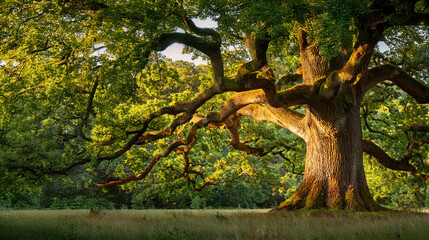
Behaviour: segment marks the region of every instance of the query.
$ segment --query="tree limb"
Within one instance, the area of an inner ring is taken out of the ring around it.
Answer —
[[[275,154],[279,155],[282,159],[290,163],[291,165],[292,163],[292,167],[291,172],[294,174],[300,175],[304,175],[303,172],[297,172],[295,171],[296,167],[296,165],[288,158],[281,152],[279,152],[275,153]]]
[[[396,160],[391,157],[383,150],[376,144],[372,141],[368,140],[362,140],[363,151],[374,157],[378,163],[387,168],[398,171],[405,171],[410,173],[410,174],[423,180],[429,180],[429,175],[425,175],[417,172],[417,170],[414,166],[409,163],[408,158],[404,158],[403,160],[399,161]]]
[[[397,137],[391,136],[389,134],[373,129],[369,124],[368,120],[369,112],[367,106],[364,105],[362,108],[363,108],[363,117],[364,123],[369,132],[380,134],[391,139],[397,139]]]
[[[96,91],[98,86],[98,77],[95,81],[91,91],[89,97],[86,109],[84,113],[83,114],[81,121],[77,127],[78,135],[82,137],[85,140],[90,142],[94,142],[93,141],[90,137],[86,137],[83,131],[84,126],[87,125],[87,121],[92,110],[93,106],[93,100],[95,96]]]
[[[192,116],[198,108],[217,92],[212,88],[208,88],[213,90],[207,93],[203,93],[190,103],[181,103],[176,106],[164,108],[150,115],[146,120],[143,128],[134,135],[122,149],[112,155],[99,158],[99,160],[110,160],[118,157],[130,149],[135,144],[143,144],[157,140],[171,135],[178,126],[183,124],[192,120]],[[263,90],[252,90],[254,91],[240,92],[235,94],[227,100],[219,112],[211,112],[204,118],[199,118],[193,125],[186,139],[178,140],[169,146],[162,154],[158,154],[153,157],[149,164],[143,172],[137,176],[133,176],[128,178],[104,184],[96,185],[99,187],[104,187],[123,184],[133,181],[140,180],[146,177],[158,161],[162,158],[168,156],[169,153],[180,146],[190,144],[195,137],[197,130],[210,124],[223,123],[228,121],[228,118],[242,108],[250,104],[266,102],[265,94]],[[171,114],[175,115],[186,110],[184,115],[176,118],[167,128],[155,133],[150,133],[144,134],[150,121],[156,117],[166,114]],[[230,125],[232,133],[233,143],[239,143],[235,146],[241,146],[238,139],[234,128]],[[201,188],[213,184],[209,182],[205,182]],[[295,114],[295,119],[300,118],[299,114]],[[251,150],[249,147],[242,150]],[[292,88],[291,93],[297,88]],[[293,116],[291,112],[287,114]]]
[[[416,80],[399,67],[389,64],[379,66],[375,67],[369,70],[368,75],[368,81],[366,85],[367,90],[373,87],[377,84],[385,80],[389,80],[393,82],[400,88],[407,93],[412,97],[419,103],[429,103],[429,88],[425,85]]]
[[[257,148],[253,147],[241,142],[240,139],[239,132],[238,132],[240,128],[240,118],[237,114],[233,114],[228,118],[226,122],[226,126],[230,134],[231,138],[230,145],[234,147],[235,149],[246,152],[248,154],[253,154],[257,153],[259,156],[263,155],[264,151],[262,148]]]
[[[96,186],[100,188],[108,187],[111,186],[120,185],[133,181],[135,181],[143,179],[149,174],[158,161],[162,158],[166,157],[174,150],[178,147],[180,146],[187,145],[193,142],[196,134],[196,132],[199,128],[198,124],[193,126],[189,132],[186,139],[180,139],[171,144],[162,154],[156,154],[151,160],[142,173],[136,176],[132,176],[127,178],[115,181],[113,181],[103,184],[97,184]]]
[[[201,28],[197,27],[193,21],[187,16],[183,14],[181,17],[185,25],[190,32],[201,36],[211,36],[216,42],[220,42],[221,40],[220,34],[216,31],[214,29],[208,28]]]
[[[171,45],[175,43],[181,43],[194,48],[202,52],[210,57],[217,57],[217,51],[218,44],[199,37],[197,37],[188,33],[183,33],[175,32],[173,33],[165,33],[161,34],[157,40],[153,42],[153,44],[150,48],[155,51],[162,51]]]
[[[98,157],[96,161],[100,162],[104,160],[112,160],[117,158],[129,150],[134,145],[141,145],[158,140],[159,139],[171,136],[177,127],[186,123],[190,121],[192,117],[196,110],[215,95],[218,94],[214,87],[210,87],[204,91],[191,101],[187,102],[178,103],[171,107],[165,107],[151,114],[147,117],[143,123],[143,127],[135,131],[130,131],[127,133],[133,135],[122,148],[114,153],[107,155]],[[154,133],[146,133],[149,123],[154,119],[166,114],[172,115],[176,115],[185,112],[185,113],[175,118],[170,125],[166,128]]]
[[[268,105],[263,106],[259,104],[252,104],[238,110],[237,113],[240,116],[247,116],[252,118],[258,121],[269,121],[289,130],[305,140],[306,138],[304,124],[304,116],[305,115],[287,108],[275,108]]]

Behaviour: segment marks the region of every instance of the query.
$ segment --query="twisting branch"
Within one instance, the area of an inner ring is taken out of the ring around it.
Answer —
[[[293,165],[292,166],[291,172],[294,174],[300,175],[304,175],[303,172],[297,172],[295,171],[296,167],[296,165],[288,158],[280,151],[281,152],[272,153],[278,155],[283,159]]]
[[[197,141],[196,134],[196,130],[191,137],[192,141],[182,149],[178,149],[177,148],[176,153],[182,154],[182,155],[184,159],[184,168],[181,174],[186,180],[190,182],[195,186],[196,182],[196,180],[195,179],[191,179],[189,175],[192,174],[199,176],[204,182],[205,178],[204,175],[200,172],[194,170],[190,168],[191,162],[190,164],[189,153],[190,149],[194,146]]]
[[[376,133],[382,135],[391,139],[397,139],[397,137],[391,136],[390,135],[380,131],[374,129],[370,126],[368,121],[369,111],[367,106],[365,105],[362,106],[363,110],[363,115],[364,123],[369,132]]]
[[[407,93],[412,97],[419,103],[429,103],[429,88],[425,85],[416,80],[399,67],[389,64],[379,66],[375,67],[369,70],[368,75],[368,81],[366,85],[366,90],[367,90],[373,87],[377,84],[385,80],[389,80],[393,82],[400,88]]]
[[[148,164],[148,165],[141,174],[116,181],[112,181],[104,184],[97,184],[96,186],[101,188],[118,185],[124,184],[129,182],[134,181],[140,180],[146,177],[151,171],[158,161],[162,158],[166,157],[179,146],[187,145],[193,142],[197,131],[199,127],[198,125],[193,125],[193,126],[189,132],[187,138],[185,139],[180,139],[171,144],[162,154],[156,154],[151,160]]]
[[[269,43],[269,40],[259,38],[253,35],[251,36],[246,36],[245,41],[252,60],[240,66],[234,79],[224,79],[222,87],[223,91],[246,91],[256,89],[261,89],[265,92],[266,98],[271,105],[277,105],[276,98],[276,90],[274,74],[267,64],[267,60],[266,55]]]
[[[375,44],[378,42],[384,30],[392,26],[415,25],[429,25],[429,14],[425,13],[415,13],[415,4],[418,2],[414,0],[406,1],[394,2],[389,1],[386,5],[386,1],[374,1],[371,5],[371,11],[359,20],[359,34],[352,53],[344,68],[341,70],[340,77],[343,81],[355,81],[359,74],[363,72],[368,68],[374,49]],[[402,7],[403,11],[396,11],[394,10]],[[364,87],[369,85],[367,83]]]
[[[358,22],[359,35],[358,36],[352,52],[345,65],[337,74],[339,82],[347,83],[351,83],[359,88],[359,94],[364,94],[365,90],[362,86],[366,79],[364,75],[362,79],[362,73],[366,73],[374,51],[374,48],[382,35],[383,31],[389,26],[386,18],[382,11],[378,10],[378,7],[372,6],[374,8],[363,17],[360,18]]]
[[[88,124],[87,123],[88,119],[93,107],[93,102],[98,85],[98,78],[96,78],[96,79],[93,86],[91,91],[89,97],[86,109],[82,117],[81,121],[77,127],[78,135],[80,136],[87,141],[92,142],[94,141],[89,137],[86,137],[83,131],[84,126]]]
[[[190,121],[193,115],[199,107],[218,93],[213,86],[204,91],[193,100],[189,102],[185,102],[179,103],[174,106],[170,107],[165,107],[149,115],[143,123],[143,127],[138,130],[128,132],[128,134],[133,135],[121,149],[116,152],[112,154],[98,157],[96,161],[111,160],[116,159],[130,149],[134,145],[141,145],[161,139],[166,137],[171,136],[177,127]],[[172,115],[176,115],[181,113],[185,113],[182,115],[180,115],[173,120],[170,126],[155,133],[146,133],[148,127],[150,122],[154,119],[166,114]]]
[[[256,154],[256,153],[261,156],[265,153],[263,148],[258,148],[252,147],[240,141],[239,131],[240,127],[240,118],[241,117],[236,114],[232,114],[226,121],[226,127],[230,133],[231,139],[230,145],[236,149],[242,151],[246,152],[248,154]]]
[[[150,115],[144,123],[144,127],[137,132],[121,150],[109,156],[100,157],[99,160],[110,160],[120,156],[135,144],[143,144],[167,137],[172,135],[177,127],[186,123],[192,121],[192,117],[196,110],[216,93],[213,89],[211,94],[203,93],[190,103],[181,103],[173,107],[164,108]],[[152,169],[155,164],[163,157],[166,157],[173,150],[180,146],[190,144],[195,136],[197,130],[204,127],[211,125],[226,123],[229,117],[242,108],[250,104],[267,102],[263,90],[253,90],[253,91],[237,93],[227,100],[219,112],[211,112],[204,118],[198,117],[194,119],[194,123],[190,131],[186,140],[182,139],[178,140],[167,148],[163,154],[159,154],[154,157],[142,174],[125,179],[109,183],[97,185],[100,187],[122,184],[132,181],[143,179]],[[150,121],[155,118],[164,114],[170,114],[175,115],[185,110],[185,114],[175,118],[169,127],[156,133],[144,133]],[[301,119],[300,114],[280,110],[279,112],[288,115],[292,118]],[[233,137],[236,137],[234,125],[231,121],[230,124]],[[297,88],[293,88],[289,91],[293,92]],[[204,186],[211,185],[208,181]],[[279,111],[274,109],[272,111]]]
[[[410,174],[423,180],[429,180],[429,175],[422,174],[418,172],[416,168],[412,165],[409,162],[410,157],[406,157],[400,161],[398,161],[389,156],[389,155],[376,144],[372,141],[368,140],[362,140],[363,151],[374,157],[378,163],[387,168],[398,171],[405,171],[410,173]]]
[[[154,41],[152,47],[151,45],[151,50],[158,51],[163,51],[169,46],[175,43],[181,43],[194,48],[202,52],[210,57],[217,57],[217,44],[202,38],[192,35],[188,33],[181,33],[176,32],[172,33],[167,33],[161,34],[157,41]]]
[[[211,36],[216,42],[220,43],[221,39],[220,34],[216,31],[214,29],[208,28],[201,28],[197,27],[193,21],[189,17],[185,15],[181,15],[181,19],[182,19],[185,25],[190,32],[197,35],[205,37],[206,36]]]
[[[191,162],[189,158],[189,151],[195,144],[197,140],[196,135],[196,131],[192,131],[193,137],[192,142],[187,145],[182,149],[175,150],[176,152],[182,154],[184,161],[184,168],[181,174],[185,179],[193,184],[193,189],[200,192],[204,188],[208,186],[218,185],[224,183],[231,182],[243,175],[243,173],[238,174],[237,176],[231,179],[221,181],[217,182],[214,182],[207,180],[202,172],[191,169]],[[201,117],[197,124],[194,124],[194,127],[198,124],[198,129],[206,126],[213,127],[219,127],[224,124],[214,123],[203,123]],[[201,186],[197,187],[197,182],[195,178],[190,178],[190,174],[195,175],[200,177],[203,183]],[[227,122],[230,122],[234,120],[228,119]],[[231,138],[238,137],[238,132],[237,131],[237,135]],[[228,126],[234,123],[227,123]]]
[[[188,33],[166,33],[162,34],[159,38],[153,41],[148,51],[162,51],[174,43],[181,43],[196,49],[207,55],[210,59],[211,64],[213,73],[214,85],[218,91],[221,91],[224,78],[224,71],[223,60],[221,54],[221,39],[219,34],[213,29],[205,28],[201,28],[197,27],[193,21],[189,17],[185,15],[179,15],[182,19],[189,31],[203,37],[198,37]],[[213,38],[211,40],[204,38],[206,36],[210,36]]]
[[[200,94],[192,101],[179,103],[171,107],[165,107],[149,115],[143,123],[141,128],[137,130],[127,132],[127,135],[132,135],[120,150],[110,154],[97,157],[96,162],[100,162],[106,160],[112,160],[117,158],[129,150],[134,145],[140,145],[170,136],[175,130],[179,126],[191,120],[195,111],[207,101],[217,94],[222,93],[219,86],[223,78],[223,65],[220,53],[220,39],[213,41],[194,36],[188,33],[167,33],[162,35],[147,45],[142,53],[143,66],[147,65],[149,57],[152,51],[161,51],[174,43],[181,43],[197,49],[210,57],[212,61],[213,75],[215,81],[213,86],[207,89]],[[184,113],[176,117],[168,127],[156,133],[146,133],[148,126],[152,120],[166,114],[173,115],[177,115],[181,113]],[[190,19],[186,19],[189,26],[198,32],[199,30],[192,24]],[[214,29],[210,34],[213,34]],[[83,125],[78,128],[83,128]],[[156,159],[151,162],[156,162]]]

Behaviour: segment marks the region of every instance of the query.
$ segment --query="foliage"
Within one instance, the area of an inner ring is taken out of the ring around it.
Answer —
[[[419,105],[410,97],[396,87],[385,82],[372,89],[371,93],[366,95],[361,112],[364,117],[362,123],[365,138],[373,139],[387,151],[389,155],[399,159],[411,157],[415,166],[422,171],[427,171],[426,167],[428,152],[428,146],[422,142],[429,137],[428,133],[421,133],[410,131],[410,127],[429,123],[429,114],[427,105]],[[369,185],[376,200],[385,206],[397,208],[420,208],[424,206],[426,183],[412,177],[407,174],[386,170],[372,159],[365,158],[365,161]],[[422,66],[427,63],[427,57],[420,56],[429,50],[427,38],[427,29],[423,28],[419,31],[412,31],[407,27],[398,27],[387,30],[385,34],[384,42],[388,47],[379,48],[374,61],[375,64],[389,63],[401,66],[412,74],[418,81],[427,81],[425,73],[428,69]],[[420,67],[423,71],[417,71]]]
[[[397,173],[393,171],[386,171],[385,169],[381,169],[377,163],[370,159],[366,160],[367,179],[372,193],[376,201],[385,206],[391,208],[411,208],[418,209],[424,207],[426,187],[424,182],[418,179],[411,177],[406,174]]]

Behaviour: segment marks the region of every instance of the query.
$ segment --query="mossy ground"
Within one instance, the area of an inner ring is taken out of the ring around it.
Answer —
[[[31,239],[35,240],[44,239],[159,239],[301,239],[426,239],[429,234],[429,213],[389,211],[385,212],[365,212],[335,211],[321,209],[323,210],[302,210],[294,212],[268,212],[268,210],[124,210],[106,211],[98,217],[89,217],[89,210],[6,210],[0,211],[0,239]]]

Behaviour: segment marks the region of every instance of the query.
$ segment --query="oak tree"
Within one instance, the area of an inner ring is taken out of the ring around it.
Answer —
[[[371,133],[378,133],[370,124],[382,121],[380,106],[371,102],[388,103],[389,99],[380,97],[388,91],[408,94],[419,104],[429,103],[429,89],[427,85],[427,65],[415,63],[406,55],[419,49],[404,50],[402,57],[382,53],[378,44],[388,38],[408,39],[412,35],[423,37],[413,43],[424,51],[418,58],[427,61],[427,27],[429,20],[429,2],[425,0],[358,1],[346,0],[302,0],[280,1],[233,0],[165,1],[64,0],[6,1],[1,7],[1,94],[3,120],[0,126],[3,130],[0,140],[12,135],[16,142],[4,141],[9,166],[40,174],[65,173],[75,167],[89,163],[94,167],[119,168],[129,165],[138,174],[98,184],[98,188],[119,185],[144,179],[168,156],[174,155],[180,169],[169,166],[197,190],[233,180],[250,173],[242,169],[234,171],[227,167],[232,161],[216,158],[217,168],[230,172],[221,179],[215,171],[208,177],[204,171],[206,164],[194,157],[205,158],[204,149],[200,148],[198,153],[192,152],[200,140],[198,133],[207,128],[223,128],[228,130],[231,147],[250,155],[263,156],[276,153],[286,161],[294,162],[278,151],[277,145],[261,144],[243,139],[241,127],[245,117],[258,121],[271,122],[293,133],[306,143],[304,177],[296,192],[276,209],[325,208],[369,210],[382,209],[371,197],[364,171],[363,154],[368,154],[384,167],[408,173],[423,180],[428,179],[425,156],[419,150],[427,141],[425,134],[429,129],[424,119],[416,124],[401,126],[409,140],[405,155],[400,159],[395,159],[373,139],[363,139],[362,126]],[[173,70],[159,53],[175,43],[185,44],[187,50],[207,59],[211,65],[205,70],[210,76],[184,71]],[[43,148],[47,143],[38,141],[40,135],[62,147],[55,150],[36,151],[44,155],[33,156],[31,149]],[[210,19],[217,22],[217,29],[197,27],[194,19]],[[33,110],[32,118],[24,118],[25,126],[20,126],[18,119]],[[29,130],[17,133],[10,122]],[[19,152],[28,151],[27,159],[13,156]],[[282,150],[292,147],[286,142]],[[422,110],[415,114],[428,115]]]

